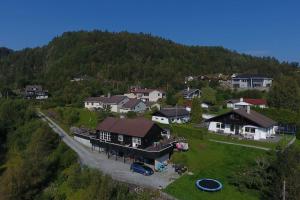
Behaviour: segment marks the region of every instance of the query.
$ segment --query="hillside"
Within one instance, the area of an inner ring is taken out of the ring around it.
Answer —
[[[54,38],[49,44],[41,48],[27,49],[13,53],[1,59],[0,66],[1,82],[16,86],[22,86],[26,83],[31,82],[43,82],[56,88],[59,84],[54,84],[63,82],[74,76],[87,75],[100,79],[120,81],[134,81],[138,80],[147,85],[163,86],[167,83],[180,82],[185,75],[221,72],[226,73],[240,72],[261,73],[273,76],[292,70],[292,66],[285,63],[281,64],[276,60],[272,58],[258,58],[246,55],[242,55],[228,50],[221,47],[210,47],[188,46],[177,44],[171,41],[149,35],[141,34],[133,34],[125,32],[118,33],[100,32],[102,31],[82,32],[66,32],[62,36]]]
[[[13,50],[3,47],[0,47],[0,60],[3,56],[4,57],[14,52],[13,51]]]

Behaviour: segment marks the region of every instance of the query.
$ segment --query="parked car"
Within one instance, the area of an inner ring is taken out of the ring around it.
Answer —
[[[144,164],[136,162],[135,162],[131,164],[130,170],[134,172],[136,172],[142,174],[146,176],[149,176],[153,174],[155,172],[149,167],[144,165]]]

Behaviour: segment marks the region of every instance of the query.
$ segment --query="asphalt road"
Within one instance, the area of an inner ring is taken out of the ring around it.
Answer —
[[[164,172],[159,172],[155,173],[151,176],[144,176],[140,174],[131,172],[129,163],[125,163],[121,161],[117,161],[112,159],[108,159],[104,153],[100,153],[93,151],[89,148],[84,146],[80,143],[75,140],[64,131],[61,127],[48,117],[44,114],[42,112],[38,112],[38,114],[43,121],[47,122],[52,129],[60,136],[65,144],[66,144],[78,154],[81,163],[92,168],[98,169],[103,173],[111,176],[115,180],[144,187],[157,189],[164,188],[171,183],[175,179],[179,177],[169,165],[168,170]]]

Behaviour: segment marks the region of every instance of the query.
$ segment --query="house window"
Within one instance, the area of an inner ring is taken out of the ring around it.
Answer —
[[[160,93],[158,93],[158,96],[160,96]]]
[[[255,133],[255,128],[247,127],[245,127],[245,132],[250,133]]]
[[[118,135],[118,141],[123,142],[123,138],[124,140],[123,136],[124,135]]]
[[[216,125],[218,129],[225,129],[225,124],[221,123],[217,123],[217,125]]]
[[[133,137],[132,140],[132,142],[136,144],[141,145],[141,138],[135,137]]]
[[[111,141],[111,134],[108,132],[100,132],[100,140],[109,141]]]

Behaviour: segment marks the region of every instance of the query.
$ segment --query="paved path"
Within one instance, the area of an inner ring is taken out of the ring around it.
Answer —
[[[290,140],[286,147],[287,148],[293,144],[296,140],[296,136],[295,135],[291,141]]]
[[[109,159],[107,157],[104,153],[99,153],[88,148],[84,146],[80,143],[75,140],[71,137],[57,124],[43,113],[39,111],[38,114],[41,119],[49,124],[49,125],[62,139],[65,144],[66,144],[78,154],[81,163],[90,167],[93,168],[99,169],[102,173],[110,175],[114,179],[119,181],[144,187],[157,189],[160,188],[165,188],[169,184],[176,178],[178,178],[178,176],[171,167],[169,164],[166,172],[155,173],[150,176],[144,176],[140,174],[131,172],[129,163],[123,163],[120,159],[120,161]]]
[[[264,150],[266,151],[270,151],[271,149],[269,148],[257,146],[244,144],[236,143],[229,142],[217,140],[211,139],[209,139],[209,141],[214,142],[225,144],[240,146],[245,147],[256,149]]]

